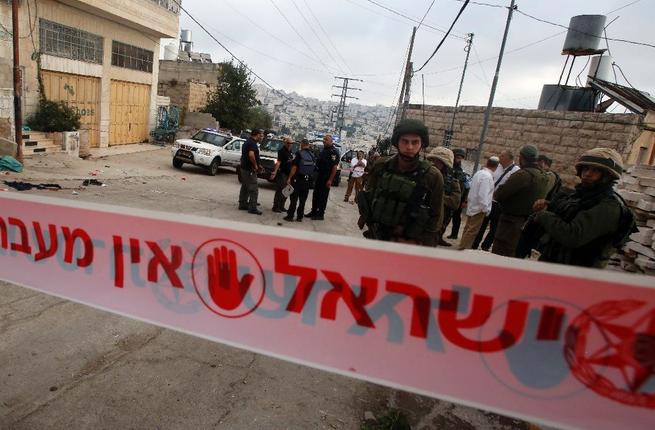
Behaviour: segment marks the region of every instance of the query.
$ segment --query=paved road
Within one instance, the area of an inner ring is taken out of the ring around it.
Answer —
[[[469,408],[389,389],[247,352],[114,315],[5,283],[0,284],[0,429],[139,428],[183,429],[192,428],[263,429],[358,429],[367,410],[379,416],[390,408],[399,408],[404,411],[415,429],[497,429],[526,428],[524,423]],[[261,183],[260,198],[265,215],[247,215],[237,210],[236,199],[239,187],[233,170],[227,168],[212,178],[193,166],[178,170],[172,167],[167,149],[87,160],[51,155],[28,160],[25,173],[8,175],[2,179],[61,184],[61,191],[26,191],[27,193],[241,221],[331,233],[343,236],[345,241],[360,234],[355,225],[357,208],[343,201],[344,186],[332,190],[326,222],[283,223],[281,215],[271,213],[273,190],[271,184]],[[95,178],[107,185],[79,188],[83,179]]]

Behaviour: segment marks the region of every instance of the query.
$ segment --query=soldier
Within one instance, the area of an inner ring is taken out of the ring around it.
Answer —
[[[453,172],[453,176],[459,181],[462,194],[459,207],[453,211],[451,216],[452,220],[451,234],[447,237],[450,239],[457,239],[461,223],[461,216],[463,209],[463,205],[465,204],[470,185],[469,175],[464,172],[462,166],[462,162],[466,156],[466,151],[460,147],[453,150],[454,155]],[[445,219],[443,225],[447,227],[448,223],[450,223],[450,219]]]
[[[582,154],[575,165],[577,174],[581,181],[572,194],[559,193],[552,202],[541,199],[536,201],[534,205],[535,214],[534,221],[542,230],[539,247],[541,254],[540,260],[550,262],[579,266],[601,268],[605,267],[611,255],[624,244],[630,234],[636,231],[633,213],[613,190],[614,183],[619,180],[623,169],[622,159],[615,150],[606,148],[595,148]]]
[[[444,179],[444,184],[443,219],[449,218],[453,211],[459,208],[461,201],[461,189],[459,181],[455,178],[452,171],[454,158],[454,152],[445,147],[436,147],[425,157],[441,172]],[[446,226],[445,224],[440,228],[435,245],[450,247],[452,245],[443,239],[443,235],[445,231]]]
[[[521,229],[528,217],[532,212],[532,207],[535,201],[542,199],[546,196],[549,178],[543,170],[537,165],[538,149],[532,145],[525,145],[520,149],[519,158],[519,164],[521,169],[516,172],[502,185],[494,192],[494,199],[500,204],[501,212],[493,244],[492,253],[500,255],[514,257],[521,233]]]
[[[562,184],[561,178],[557,172],[551,170],[552,163],[552,159],[547,156],[542,154],[538,158],[538,163],[541,168],[546,172],[549,177],[549,184],[548,188],[549,190],[546,196],[546,200],[550,200],[560,191]]]
[[[316,161],[317,175],[312,198],[312,207],[310,212],[305,215],[313,220],[324,220],[324,216],[331,187],[336,173],[339,161],[339,153],[333,144],[333,139],[331,135],[324,135],[323,140],[324,146]]]
[[[419,159],[421,149],[427,147],[429,143],[428,129],[418,120],[406,119],[399,122],[394,129],[391,141],[399,153],[386,160],[377,162],[370,173],[365,189],[358,200],[360,215],[358,225],[361,230],[366,224],[369,229],[364,233],[365,237],[380,240],[434,246],[441,220],[443,205],[443,178],[440,172],[428,162]]]

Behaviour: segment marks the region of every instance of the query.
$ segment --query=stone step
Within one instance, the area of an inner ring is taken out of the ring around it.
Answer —
[[[24,132],[22,136],[24,141],[27,140],[44,140],[49,139],[49,138],[48,134],[43,132],[32,131],[30,132]]]

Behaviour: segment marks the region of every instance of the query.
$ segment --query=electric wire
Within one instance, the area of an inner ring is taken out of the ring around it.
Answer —
[[[333,62],[337,67],[341,73],[345,73],[344,69],[341,67],[332,54],[327,48],[312,25],[298,6],[295,0],[291,0],[293,5],[312,32],[325,52],[326,52],[328,56]]]
[[[328,42],[334,50],[337,55],[341,61],[352,75],[353,71],[347,62],[341,54],[339,49],[337,49],[328,33],[323,26],[320,20],[317,18],[307,0],[303,0],[305,4],[311,15],[314,19],[325,36]]]
[[[450,26],[448,30],[431,55],[419,69],[413,72],[420,72],[430,61],[436,54],[443,44],[450,33],[452,29],[468,5],[470,0],[466,0],[460,9],[458,13],[453,21]]]
[[[432,8],[436,1],[437,0],[432,0],[431,4],[430,5],[421,19],[417,27],[417,32],[423,24],[424,21],[427,16]]]
[[[584,65],[578,74],[575,79],[576,84],[578,84],[578,86],[582,87],[583,85],[580,79],[580,77],[582,74],[586,69],[590,61],[591,57],[592,56],[587,56],[587,59]]]
[[[618,11],[633,5],[641,1],[642,0],[635,0],[625,5],[610,11],[605,13],[605,15],[609,15],[614,13]]]
[[[487,3],[483,2],[472,1],[469,3],[476,5],[485,6],[495,8],[507,8],[507,6],[496,4]],[[463,2],[466,0],[454,0],[459,2]]]
[[[404,76],[406,68],[406,64],[403,60],[402,66],[401,73],[400,73],[396,88],[394,92],[394,96],[391,102],[394,102],[399,95],[400,88],[403,76]],[[392,119],[396,113],[397,109],[397,105],[396,104],[390,112],[384,128],[385,130],[383,134],[386,135],[392,122]],[[407,56],[410,48],[409,44],[406,49],[404,56],[403,54],[403,58],[404,60]]]
[[[326,69],[330,71],[330,68],[321,58],[314,50],[291,22],[288,18],[277,5],[274,0],[270,0],[270,2],[282,17],[296,34],[301,40],[309,50]]]
[[[619,65],[614,62],[612,64],[613,68],[617,68],[624,79],[628,84],[630,87],[636,90],[636,89],[630,82],[627,78],[626,76]]]
[[[540,22],[566,29],[568,31],[572,31],[589,36],[597,38],[601,38],[601,36],[596,35],[579,30],[571,28],[562,24],[556,23],[551,21],[536,17],[525,12],[517,8],[515,11],[520,14],[527,17]],[[625,39],[613,38],[606,38],[608,40],[641,46],[655,48],[655,44],[648,43],[644,42],[639,42]]]
[[[420,21],[394,9],[384,5],[374,0],[365,0],[368,2],[376,6],[394,14],[400,16],[417,24],[421,23]],[[441,28],[436,27],[425,23],[423,25],[427,27],[445,34],[448,36],[449,32]],[[454,34],[450,34],[450,38],[451,37],[457,38],[465,40],[465,37]]]
[[[251,24],[270,37],[276,40],[281,43],[285,46],[302,55],[306,58],[320,65],[320,62],[316,59],[305,52],[297,48],[280,38],[276,36],[245,14],[241,12],[236,8],[228,1],[223,2],[229,7],[236,13],[246,20]]]

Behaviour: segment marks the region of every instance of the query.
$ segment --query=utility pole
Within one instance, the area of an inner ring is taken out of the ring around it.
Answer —
[[[12,29],[13,51],[13,58],[14,98],[15,139],[17,146],[16,158],[19,162],[23,163],[22,132],[22,106],[21,102],[22,90],[22,80],[19,57],[19,33],[18,0],[12,0]]]
[[[361,91],[360,88],[349,87],[350,81],[364,82],[362,80],[353,78],[335,76],[335,79],[338,79],[342,81],[342,85],[333,85],[332,87],[342,90],[340,94],[333,94],[331,96],[340,97],[339,104],[336,109],[332,111],[332,114],[336,113],[335,130],[341,141],[341,136],[344,125],[344,118],[346,102],[347,99],[358,99],[358,97],[349,96],[347,91]],[[333,117],[331,114],[331,121]]]
[[[466,56],[457,96],[456,101],[451,119],[450,127],[446,130],[444,132],[443,146],[449,148],[450,148],[452,139],[454,134],[454,126],[456,115],[463,86],[468,63],[474,35],[473,33],[469,33],[465,48]]]
[[[511,4],[509,7],[508,15],[504,32],[497,64],[489,98],[487,108],[485,112],[484,119],[474,166],[474,173],[478,169],[483,148],[487,129],[493,103],[503,57],[511,20],[515,9],[515,0],[511,0]]]
[[[400,120],[405,118],[406,110],[409,103],[411,91],[411,84],[413,72],[413,64],[411,60],[416,32],[417,28],[413,26],[413,30],[410,42],[403,81],[399,99],[397,112],[399,111],[401,115],[396,115],[396,123]]]

